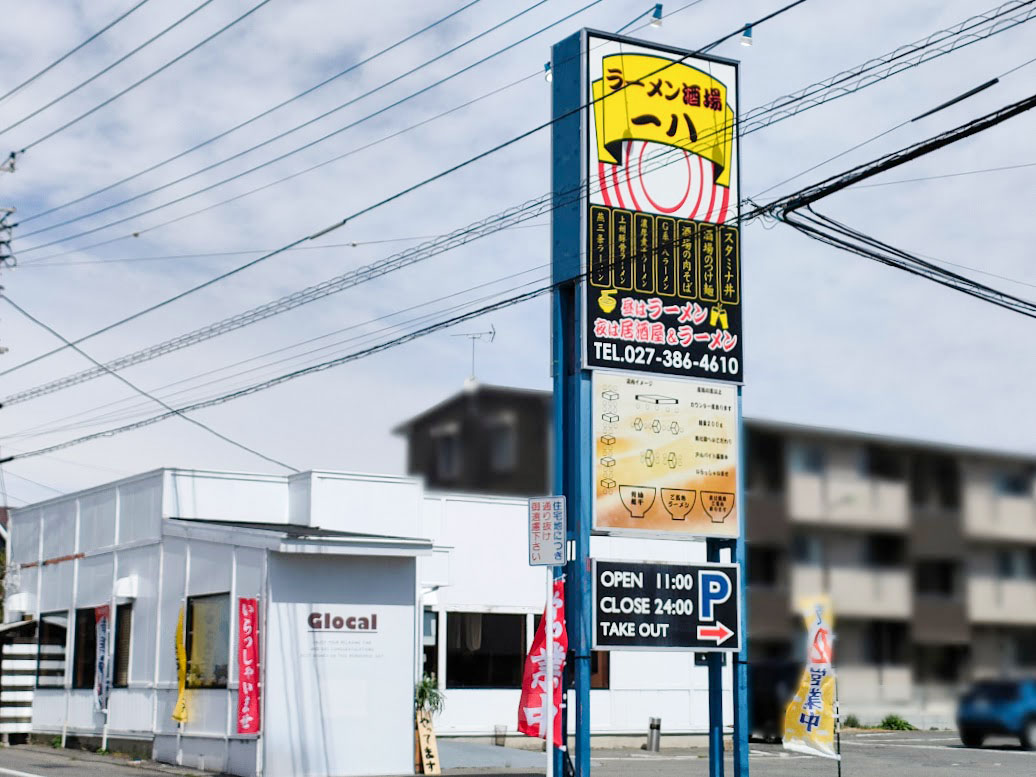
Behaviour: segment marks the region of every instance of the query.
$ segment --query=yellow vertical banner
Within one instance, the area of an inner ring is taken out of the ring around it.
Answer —
[[[784,748],[792,751],[834,759],[841,759],[835,748],[836,704],[835,676],[832,663],[833,626],[834,619],[829,598],[820,596],[801,600],[800,609],[804,618],[808,637],[806,666],[796,694],[786,709],[783,740]]]
[[[184,631],[184,609],[181,605],[178,616],[176,629],[175,642],[178,684],[178,697],[172,715],[172,719],[181,723],[187,720],[186,698],[185,694],[187,670],[187,660]]]

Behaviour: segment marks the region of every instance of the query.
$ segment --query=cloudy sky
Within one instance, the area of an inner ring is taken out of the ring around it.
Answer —
[[[186,21],[88,85],[0,136],[0,153],[29,146],[13,173],[0,173],[0,206],[15,206],[17,266],[0,277],[9,297],[68,338],[80,336],[336,221],[549,119],[549,89],[541,74],[551,44],[582,26],[614,31],[653,5],[629,0],[527,0],[520,3],[481,0],[403,45],[239,131],[109,191],[41,218],[30,218],[165,160],[340,72],[470,2],[272,0],[225,33],[112,103],[50,138],[35,142],[172,59],[255,5],[260,0],[213,0]],[[1032,387],[1036,380],[1036,321],[806,239],[786,226],[752,223],[744,234],[746,413],[750,416],[1036,454]],[[478,346],[476,373],[481,382],[548,389],[549,307],[544,297],[395,349],[196,414],[213,428],[295,467],[401,473],[404,447],[390,427],[460,389],[470,370],[470,342],[453,334],[496,328],[496,342]],[[413,326],[409,321],[540,280],[549,257],[547,219],[540,218],[298,309],[125,371],[126,377],[177,406],[369,345]],[[1018,296],[1036,298],[1036,275],[1031,254],[1034,114],[1027,114],[822,202],[820,211]],[[84,344],[95,359],[114,358],[273,300],[548,192],[549,140],[543,131],[308,244]],[[742,147],[742,193],[764,201],[1033,94],[1036,62],[1006,75],[998,85],[760,195],[773,186],[1029,60],[1036,46],[1034,21],[747,136]],[[991,0],[847,3],[811,0],[756,29],[753,48],[725,42],[715,53],[741,60],[741,109],[750,109],[992,8]],[[284,471],[175,418],[153,426],[4,466],[10,503],[18,504],[160,466]],[[159,409],[109,376],[0,411],[0,456],[28,451],[155,414]],[[8,6],[0,62],[0,95],[32,75],[130,7],[130,0],[44,1]],[[110,64],[200,4],[201,0],[148,2],[84,49],[0,104],[0,126],[8,127]],[[782,5],[771,0],[732,2],[665,3],[666,23],[634,33],[646,39],[694,49]],[[52,348],[58,341],[5,305],[0,308],[0,370]],[[81,355],[66,352],[0,377],[3,396],[91,366]],[[131,203],[29,237],[29,233],[98,210],[213,165],[349,101],[354,102],[307,127]],[[405,103],[232,182],[214,184],[294,150],[413,94]],[[406,77],[399,76],[528,8],[527,13]],[[439,86],[433,83],[529,35],[531,39]],[[336,157],[343,158],[227,203],[219,203]],[[386,140],[396,132],[498,89],[495,94]],[[589,4],[589,8],[541,34],[532,34]]]

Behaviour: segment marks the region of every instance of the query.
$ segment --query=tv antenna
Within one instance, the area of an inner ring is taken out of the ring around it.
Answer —
[[[491,343],[494,341],[496,333],[495,326],[491,324],[489,331],[452,334],[453,337],[463,337],[468,338],[471,342],[471,373],[468,380],[473,383],[476,381],[475,371],[475,358],[476,354],[475,347],[477,341],[484,341]]]

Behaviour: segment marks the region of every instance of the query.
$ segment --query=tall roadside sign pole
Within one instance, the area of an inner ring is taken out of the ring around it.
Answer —
[[[582,67],[583,33],[577,33],[553,46],[552,59],[560,69],[554,73],[552,83],[552,181],[553,198],[552,225],[552,278],[556,288],[552,296],[552,361],[554,412],[554,493],[565,495],[569,512],[568,539],[574,546],[566,570],[566,620],[573,659],[571,675],[574,679],[576,719],[575,763],[578,777],[588,777],[590,745],[589,698],[591,666],[589,550],[590,538],[590,505],[585,491],[589,478],[589,422],[590,374],[581,369],[582,332],[578,326],[584,203],[585,157],[581,139],[584,135],[586,90]],[[555,756],[555,775],[565,775],[561,750]],[[566,692],[566,712],[574,699]],[[567,713],[562,727],[568,738]]]
[[[741,393],[743,366],[737,118],[738,76],[737,62],[584,29],[552,48],[552,349],[554,400],[554,492],[567,498],[569,555],[566,567],[566,609],[574,690],[565,701],[575,709],[575,776],[590,775],[590,685],[592,649],[709,651],[710,777],[723,775],[722,652],[733,658],[735,776],[748,776],[747,638],[744,589]],[[590,556],[591,534],[705,541],[707,562],[672,568],[633,561],[622,570]],[[564,774],[563,751],[556,751],[554,774]]]

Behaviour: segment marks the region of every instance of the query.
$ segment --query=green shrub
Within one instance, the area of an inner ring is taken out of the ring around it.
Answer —
[[[918,729],[901,717],[895,714],[890,713],[879,723],[879,728],[888,730],[907,731],[913,731]]]
[[[844,717],[842,724],[843,728],[860,728],[861,726],[860,722],[858,718],[855,714],[849,714]]]

